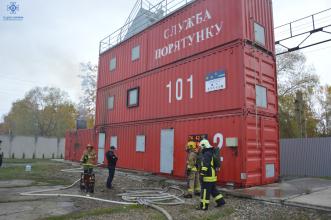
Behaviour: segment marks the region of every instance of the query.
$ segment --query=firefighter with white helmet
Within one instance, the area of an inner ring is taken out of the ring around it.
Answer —
[[[186,194],[183,196],[186,198],[192,198],[193,193],[194,195],[200,195],[201,188],[200,183],[199,177],[198,162],[198,157],[199,149],[195,141],[189,141],[187,144],[186,149],[188,153],[188,155],[186,163],[186,169],[188,181],[188,188]]]
[[[200,176],[201,174],[201,198],[200,205],[197,209],[204,210],[208,210],[208,208],[210,201],[210,196],[211,194],[214,198],[216,203],[216,207],[219,207],[225,204],[225,201],[222,194],[217,191],[216,186],[217,176],[216,174],[214,162],[214,157],[213,146],[211,146],[208,140],[204,139],[199,143],[199,144],[202,150],[201,167]]]

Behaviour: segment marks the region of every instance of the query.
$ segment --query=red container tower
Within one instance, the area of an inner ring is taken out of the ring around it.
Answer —
[[[277,181],[279,176],[279,141],[276,70],[271,0],[199,0],[193,1],[173,0],[182,3],[180,8],[169,10],[171,0],[159,3],[153,10],[139,9],[136,16],[125,26],[101,41],[100,46],[95,132],[99,154],[99,162],[103,161],[104,152],[112,145],[118,148],[119,167],[185,177],[185,144],[191,136],[204,134],[215,147],[221,148],[220,155],[223,162],[218,177],[218,183],[244,187],[265,184]]]

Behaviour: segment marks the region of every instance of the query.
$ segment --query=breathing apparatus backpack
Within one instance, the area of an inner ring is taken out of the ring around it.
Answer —
[[[213,147],[213,154],[214,168],[220,168],[221,166],[220,152],[220,148],[216,147]]]

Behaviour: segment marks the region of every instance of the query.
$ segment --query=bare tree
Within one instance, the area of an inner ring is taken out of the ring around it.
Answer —
[[[78,107],[80,118],[87,120],[88,127],[93,127],[94,123],[95,114],[96,98],[96,82],[97,76],[98,66],[91,63],[92,62],[88,62],[86,63],[82,63],[80,64],[81,68],[81,73],[79,76],[81,79],[81,86],[83,93],[84,94],[80,97],[80,101]]]

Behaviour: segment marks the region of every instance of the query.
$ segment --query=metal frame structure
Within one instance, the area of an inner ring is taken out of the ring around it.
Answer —
[[[331,41],[331,30],[326,29],[331,27],[331,8],[322,11],[317,13],[297,20],[277,27],[275,29],[275,34],[277,39],[277,34],[279,39],[275,41],[275,45],[278,45],[286,49],[279,52],[275,55],[279,55],[287,53],[306,48],[313,46]],[[324,33],[328,34],[326,39],[317,40],[309,43],[305,45],[304,44],[310,37],[317,33]],[[284,44],[291,44],[291,40],[296,41],[295,46],[287,46]]]
[[[109,49],[126,40],[167,16],[178,10],[183,7],[195,1],[196,0],[163,0],[155,5],[151,4],[148,0],[137,0],[131,12],[124,25],[120,28],[111,34],[100,41],[99,48],[99,54],[101,54]],[[137,27],[132,24],[138,19],[145,20],[145,22],[140,23]]]

